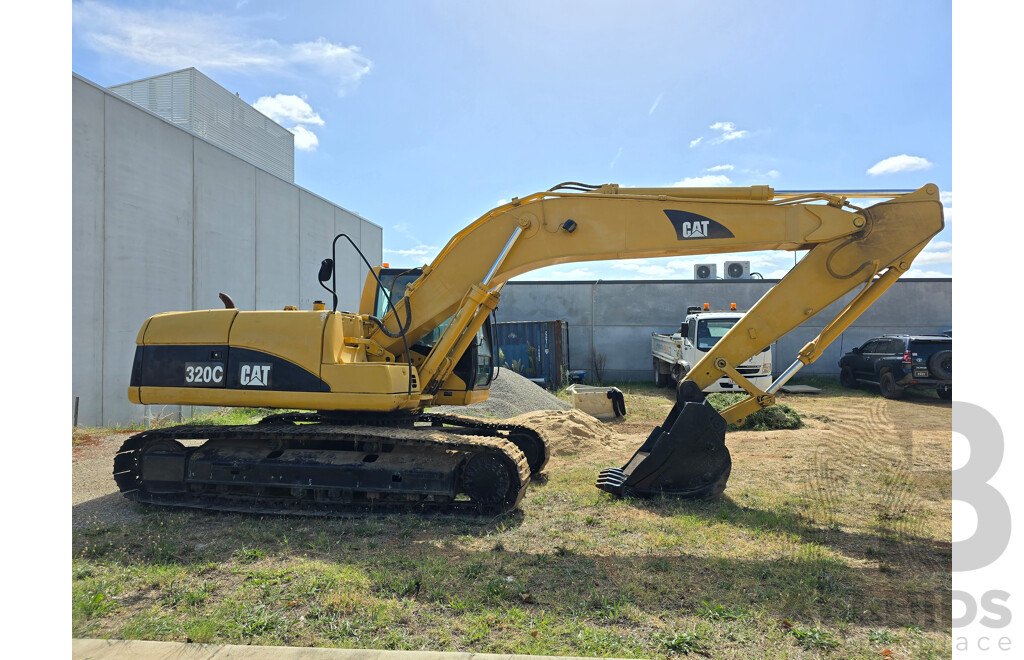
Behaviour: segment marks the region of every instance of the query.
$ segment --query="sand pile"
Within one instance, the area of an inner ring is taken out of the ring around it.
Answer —
[[[539,432],[547,444],[552,456],[561,456],[588,453],[593,453],[620,446],[620,440],[600,421],[588,414],[576,409],[567,410],[545,410],[532,412],[514,417],[508,422],[527,426]]]
[[[508,369],[502,369],[491,385],[488,401],[465,406],[441,406],[430,408],[428,412],[455,414],[481,418],[497,418],[507,420],[511,423],[525,425],[538,431],[547,443],[552,456],[563,456],[590,453],[601,453],[608,449],[620,449],[621,439],[599,420],[553,395],[526,378]]]
[[[458,414],[476,417],[486,417],[503,419],[538,410],[569,410],[571,405],[548,392],[528,379],[508,369],[501,369],[496,379],[491,382],[489,398],[485,401],[465,406],[438,406],[430,408],[428,412]]]

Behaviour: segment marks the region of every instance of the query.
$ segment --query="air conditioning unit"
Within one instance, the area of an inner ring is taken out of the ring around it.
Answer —
[[[750,279],[750,261],[727,261],[724,263],[725,279],[729,280],[742,279]]]
[[[696,264],[694,267],[694,280],[713,280],[717,278],[717,272],[716,274],[717,264]]]

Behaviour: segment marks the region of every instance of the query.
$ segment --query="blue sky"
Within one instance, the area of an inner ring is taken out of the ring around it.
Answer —
[[[746,2],[442,2],[243,2],[75,2],[72,11],[72,71],[105,86],[194,66],[296,133],[296,183],[384,227],[384,260],[396,266],[427,263],[455,232],[494,206],[567,180],[637,186],[768,184],[778,189],[912,188],[935,182],[942,189],[948,224],[916,261],[910,276],[949,276],[952,271],[952,14],[949,2],[845,2],[841,3],[791,2],[762,5]],[[781,277],[793,264],[793,254],[768,252],[680,259],[655,259],[564,265],[535,271],[517,279],[648,279],[692,277],[694,263],[746,259],[765,277]]]

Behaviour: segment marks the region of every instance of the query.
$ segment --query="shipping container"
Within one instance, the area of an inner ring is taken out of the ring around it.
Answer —
[[[510,369],[549,389],[557,389],[566,384],[569,359],[568,322],[559,320],[553,321],[501,322],[493,324],[495,343],[500,351],[499,358],[501,368]]]

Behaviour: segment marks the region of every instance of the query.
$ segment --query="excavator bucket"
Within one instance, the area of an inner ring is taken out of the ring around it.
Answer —
[[[725,444],[726,421],[710,404],[695,383],[683,380],[677,392],[677,401],[663,424],[655,428],[626,465],[621,468],[607,468],[601,471],[596,484],[598,488],[620,496],[650,497],[662,494],[689,498],[707,498],[721,493],[725,488],[731,469],[731,456]]]

